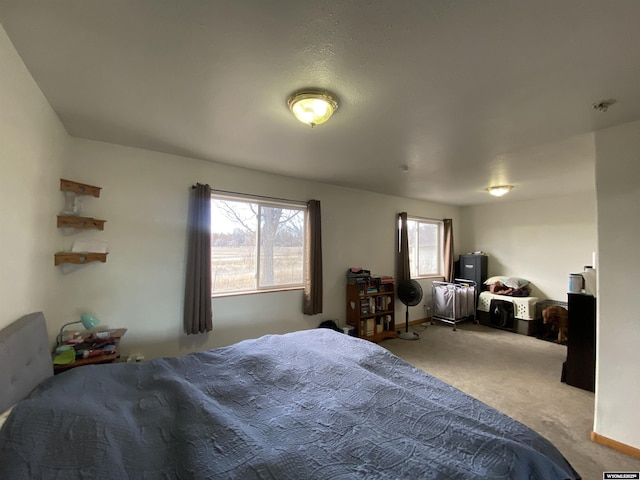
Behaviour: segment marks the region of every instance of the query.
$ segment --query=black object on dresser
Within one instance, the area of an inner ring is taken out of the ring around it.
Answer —
[[[477,285],[476,295],[483,289],[484,283],[487,279],[488,265],[488,258],[486,255],[476,254],[459,255],[459,278],[475,281]]]
[[[576,293],[568,293],[568,327],[567,358],[563,365],[562,376],[561,380],[569,385],[595,392],[596,333],[596,299],[591,295]]]

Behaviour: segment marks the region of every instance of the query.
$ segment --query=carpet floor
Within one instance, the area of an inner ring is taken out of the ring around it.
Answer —
[[[467,322],[458,325],[455,332],[449,324],[413,325],[412,330],[420,335],[420,339],[415,341],[396,339],[383,341],[379,344],[411,364],[476,398],[532,428],[552,442],[582,476],[583,480],[601,480],[605,471],[640,471],[640,460],[589,440],[594,412],[594,393],[563,384],[560,380],[563,363],[566,359],[567,346]]]

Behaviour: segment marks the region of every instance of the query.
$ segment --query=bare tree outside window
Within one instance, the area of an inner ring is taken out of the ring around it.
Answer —
[[[294,210],[290,209],[261,207],[261,230],[260,241],[261,245],[260,268],[260,287],[268,287],[276,285],[297,284],[303,284],[304,226],[304,211],[299,209]]]
[[[296,206],[217,198],[213,197],[212,202],[212,284],[213,294],[302,286],[303,280],[304,250],[304,223],[306,208]]]

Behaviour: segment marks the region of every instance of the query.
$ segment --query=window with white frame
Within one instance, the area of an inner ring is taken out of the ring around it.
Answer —
[[[213,194],[212,199],[212,222],[211,226],[212,242],[212,296],[231,294],[297,288],[303,288],[304,275],[305,227],[306,205],[251,198],[222,196]]]
[[[410,269],[412,278],[423,277],[442,276],[443,264],[443,221],[424,219],[416,217],[407,217],[407,222],[409,253]]]

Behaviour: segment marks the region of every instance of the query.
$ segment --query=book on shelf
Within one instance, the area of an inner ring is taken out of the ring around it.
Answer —
[[[360,309],[361,315],[366,315],[370,313],[375,313],[376,309],[376,305],[372,298],[361,298],[360,305]]]
[[[360,334],[363,336],[370,336],[374,335],[375,329],[374,324],[375,326],[375,322],[374,318],[369,318],[365,319],[362,319],[360,323]]]
[[[384,296],[380,296],[375,299],[375,311],[380,311],[378,312],[386,311],[390,309],[392,299],[390,295],[386,295]]]
[[[366,320],[366,336],[370,336],[374,335],[375,329],[375,322],[373,318],[370,318]]]
[[[347,283],[353,285],[364,285],[368,284],[368,278],[363,278],[347,278]]]
[[[375,332],[375,319],[373,318],[368,318],[366,319],[362,319],[360,325],[361,326],[360,330],[360,334],[364,336],[373,336]]]
[[[358,284],[367,284],[370,282],[371,274],[369,270],[366,270],[359,267],[352,267],[346,272],[347,282],[348,283],[353,285]]]

